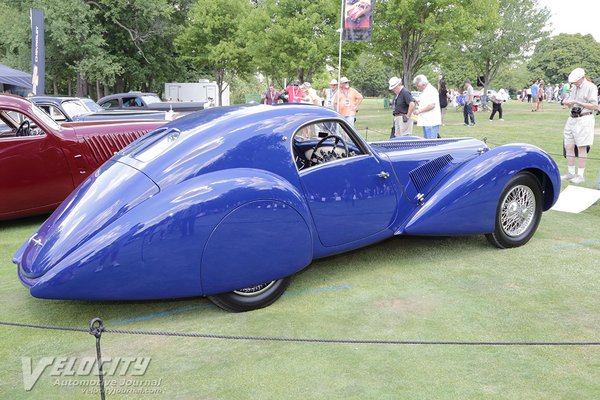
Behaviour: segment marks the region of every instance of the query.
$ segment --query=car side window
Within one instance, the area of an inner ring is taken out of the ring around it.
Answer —
[[[40,107],[50,115],[52,119],[58,122],[63,122],[68,120],[66,116],[62,113],[62,111],[54,106],[50,105],[44,105]]]
[[[366,152],[362,145],[344,125],[337,121],[321,121],[315,123],[309,124],[302,127],[295,133],[292,141],[293,155],[298,170],[303,170],[314,166],[333,161],[365,154]]]
[[[142,107],[143,105],[141,99],[138,97],[124,97],[123,100],[123,107]]]
[[[14,132],[15,132],[13,128],[4,122],[5,121],[0,120],[0,138],[5,137],[10,137],[14,136]]]
[[[101,107],[105,109],[111,109],[119,108],[119,100],[117,99],[111,99],[113,100],[109,100],[103,103],[102,103]]]
[[[35,122],[24,114],[14,111],[8,111],[4,110],[0,112],[0,139],[7,138],[21,137],[45,135],[45,132],[37,126]]]

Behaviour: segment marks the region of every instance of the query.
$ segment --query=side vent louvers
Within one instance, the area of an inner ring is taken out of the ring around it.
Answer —
[[[409,172],[409,175],[417,191],[421,193],[427,184],[431,182],[437,174],[453,160],[453,157],[448,154],[432,160],[416,168]]]
[[[90,150],[92,155],[98,164],[102,164],[116,153],[126,146],[145,134],[148,131],[144,130],[145,131],[138,131],[118,133],[114,133],[92,136],[85,136],[84,140]]]

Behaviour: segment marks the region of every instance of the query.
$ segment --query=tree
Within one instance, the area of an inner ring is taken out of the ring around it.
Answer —
[[[457,46],[470,37],[476,34],[491,17],[497,9],[496,0],[429,0],[425,2],[418,0],[375,0],[374,10],[377,16],[374,20],[373,44],[378,52],[383,56],[383,60],[395,70],[402,71],[403,81],[408,84],[412,81],[413,74],[425,65],[434,63],[440,60],[440,54],[443,49],[453,45]]]
[[[339,36],[336,30],[339,25],[340,2],[328,0],[257,0],[252,14],[245,19],[243,29],[248,40],[247,47],[252,62],[257,69],[271,79],[280,78],[291,78],[303,81],[312,79],[313,72],[323,69],[328,62],[337,64],[337,59]]]
[[[555,82],[566,81],[569,74],[574,68],[581,67],[585,70],[587,75],[593,78],[600,77],[600,44],[591,35],[571,34],[560,34],[557,36],[551,37],[541,41],[536,47],[534,52],[528,65],[528,69],[538,77],[543,78],[550,82]]]
[[[198,69],[208,68],[212,69],[219,91],[217,104],[222,105],[222,94],[225,89],[225,83],[226,75],[246,71],[249,63],[245,47],[248,38],[242,35],[239,27],[244,19],[248,17],[251,11],[250,4],[247,0],[199,0],[190,10],[188,21],[184,30],[175,40],[175,44],[182,58],[190,61]]]
[[[388,83],[389,79],[393,74],[390,68],[385,66],[382,61],[370,53],[364,52],[354,61],[348,69],[348,75],[352,77],[352,86],[358,89],[364,96],[374,96],[387,95],[390,93],[388,89]]]
[[[547,24],[550,14],[547,8],[538,6],[537,0],[498,0],[499,9],[496,16],[487,22],[480,32],[465,44],[461,50],[477,69],[478,74],[483,77],[483,84],[486,89],[503,67],[507,67],[518,61],[523,60],[536,43],[547,34],[539,28]]]
[[[137,90],[162,92],[164,82],[185,75],[185,66],[177,56],[173,44],[174,38],[180,33],[181,27],[186,20],[192,0],[96,0],[90,2],[98,11],[98,21],[104,37],[108,44],[108,51],[119,63],[122,68],[116,79],[108,82],[111,86],[115,82],[115,91]]]
[[[0,62],[18,70],[27,71],[31,71],[31,31],[29,17],[25,11],[28,8],[21,8],[17,6],[20,3],[13,0],[0,0]]]

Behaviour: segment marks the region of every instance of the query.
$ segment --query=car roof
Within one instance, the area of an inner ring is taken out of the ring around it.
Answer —
[[[78,101],[82,100],[81,98],[69,96],[33,96],[28,98],[33,102],[37,104],[40,103],[49,103],[60,104],[67,101]]]
[[[118,93],[102,97],[96,102],[99,103],[104,102],[110,100],[118,99],[126,97],[147,96],[154,96],[159,97],[156,93],[148,92],[129,92],[125,93]]]
[[[290,168],[291,162],[289,151],[292,135],[301,127],[313,121],[332,119],[343,121],[342,117],[334,111],[320,106],[305,104],[283,104],[274,106],[264,105],[244,105],[210,108],[187,115],[173,121],[148,134],[135,146],[120,154],[121,161],[147,174],[161,186],[185,180],[201,172],[206,173],[220,169],[241,167],[251,165],[257,169],[273,170],[284,165]],[[147,151],[153,157],[143,160],[140,155]],[[177,140],[168,140],[171,133],[176,134]],[[156,143],[159,149],[155,152],[151,150]],[[166,144],[163,148],[159,143]]]

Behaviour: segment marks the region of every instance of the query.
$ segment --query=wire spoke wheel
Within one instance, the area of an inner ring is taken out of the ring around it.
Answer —
[[[237,294],[241,296],[255,296],[265,292],[269,290],[276,282],[277,281],[272,281],[270,282],[261,284],[253,287],[245,288],[233,291],[233,293]]]
[[[288,277],[276,280],[249,287],[235,290],[230,292],[207,296],[216,305],[225,310],[233,312],[241,312],[253,310],[265,307],[275,302],[285,291],[289,285],[291,278]]]
[[[523,245],[529,241],[537,229],[541,218],[542,208],[542,190],[538,179],[532,174],[528,172],[521,172],[510,179],[502,193],[497,207],[495,228],[494,232],[486,235],[487,239],[495,246],[501,248],[506,248],[517,247]]]

